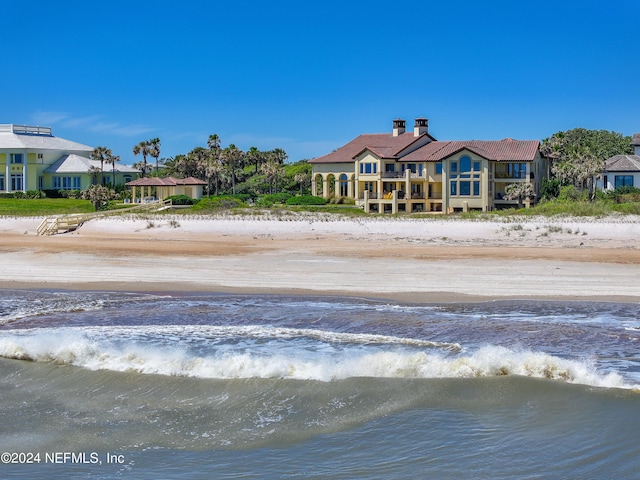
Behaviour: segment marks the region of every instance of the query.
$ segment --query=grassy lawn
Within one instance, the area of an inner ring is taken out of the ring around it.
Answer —
[[[640,215],[640,202],[617,203],[606,200],[598,200],[594,202],[582,201],[571,202],[554,200],[541,203],[534,208],[501,210],[490,212],[472,212],[447,215],[407,214],[401,213],[396,216],[411,218],[468,218],[480,220],[484,218],[526,215],[556,216],[569,216],[602,217],[613,214],[625,214]],[[248,207],[240,202],[227,205],[220,205],[215,202],[202,202],[201,204],[178,212],[184,214],[194,213],[215,215],[225,211],[238,215],[254,215],[260,212],[270,211],[272,215],[285,215],[305,212],[331,214],[347,217],[390,216],[381,214],[367,214],[360,208],[350,205],[302,206],[289,206],[279,205],[268,208]],[[40,216],[94,212],[93,206],[88,200],[66,199],[22,199],[0,198],[0,216]],[[131,205],[112,205],[110,209],[127,208]]]
[[[0,216],[40,216],[60,214],[85,213],[89,213],[95,211],[90,201],[86,200],[68,199],[61,198],[59,199],[24,199],[0,198]]]

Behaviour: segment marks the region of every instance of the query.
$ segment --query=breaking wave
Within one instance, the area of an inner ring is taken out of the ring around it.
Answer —
[[[316,330],[257,326],[234,327],[196,326],[145,326],[141,327],[72,327],[53,329],[12,330],[0,332],[0,356],[5,358],[76,366],[92,370],[105,370],[203,378],[229,379],[240,378],[274,378],[329,381],[355,377],[404,378],[464,378],[512,375],[547,379],[606,388],[638,388],[625,383],[620,374],[598,372],[592,362],[566,359],[540,352],[488,345],[468,353],[455,343],[444,343],[380,335],[340,333]]]

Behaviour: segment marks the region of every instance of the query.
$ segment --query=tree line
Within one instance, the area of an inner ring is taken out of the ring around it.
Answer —
[[[198,178],[207,182],[207,190],[210,195],[247,193],[256,196],[262,194],[270,194],[282,191],[299,190],[302,194],[310,189],[311,167],[305,160],[292,164],[287,164],[288,154],[281,148],[265,151],[252,147],[245,152],[232,143],[223,149],[220,137],[216,133],[208,137],[207,147],[197,147],[186,154],[181,154],[164,161],[164,174],[183,178],[190,177]]]
[[[596,179],[604,172],[606,160],[616,155],[624,155],[633,154],[632,137],[612,131],[577,128],[571,130],[556,132],[550,137],[543,140],[540,147],[541,155],[549,159],[549,169],[545,183],[543,187],[542,196],[553,198],[559,196],[561,187],[571,186],[581,192],[588,193],[591,199],[595,199],[596,191]]]
[[[216,134],[210,134],[206,147],[196,147],[186,154],[179,154],[172,158],[161,158],[161,142],[159,138],[142,141],[133,146],[132,153],[142,159],[132,166],[138,169],[141,177],[152,176],[162,177],[173,176],[180,178],[193,177],[207,182],[207,194],[212,195],[243,193],[252,195],[270,194],[282,191],[301,194],[310,192],[311,167],[305,159],[290,165],[286,163],[288,156],[282,148],[264,151],[253,146],[245,152],[232,143],[223,149],[220,137]],[[100,162],[100,168],[92,167],[89,173],[93,174],[95,180],[100,174],[100,185],[105,186],[105,165],[112,165],[115,180],[116,165],[121,159],[106,147],[100,146],[91,151],[90,158]],[[155,159],[155,168],[148,162],[149,158]]]

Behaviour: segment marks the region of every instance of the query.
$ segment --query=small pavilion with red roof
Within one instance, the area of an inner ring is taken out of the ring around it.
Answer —
[[[196,199],[202,198],[203,194],[203,189],[207,182],[191,177],[180,179],[172,177],[142,177],[125,184],[132,189],[132,201],[137,204],[147,198],[152,198],[162,200],[175,195],[184,195]]]

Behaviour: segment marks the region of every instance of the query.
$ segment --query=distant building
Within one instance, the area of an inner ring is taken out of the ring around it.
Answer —
[[[640,187],[640,132],[633,135],[632,145],[634,148],[634,155],[616,155],[606,160],[603,173],[597,181],[598,188],[602,190],[613,190],[623,186]]]
[[[99,174],[93,173],[91,168],[100,169],[100,162],[88,159],[93,147],[54,136],[50,127],[42,127],[8,124],[0,124],[0,192],[8,192],[39,190],[84,190],[92,184],[100,182]],[[115,179],[113,173],[113,166],[104,164],[104,183],[123,184],[137,177],[139,172],[137,169],[116,163]]]
[[[313,167],[312,194],[327,198],[338,196],[352,198],[368,212],[450,212],[474,209],[485,211],[517,205],[518,201],[504,199],[507,185],[518,183],[532,184],[534,194],[539,191],[541,180],[546,171],[546,161],[540,156],[538,140],[500,140],[438,141],[428,133],[428,119],[416,118],[413,132],[406,132],[406,122],[401,119],[394,120],[392,132],[387,134],[363,134],[333,152],[310,161]],[[531,199],[526,199],[525,204],[529,206]]]
[[[156,177],[146,177],[131,181],[126,184],[132,191],[132,201],[136,203],[145,201],[146,199],[163,200],[170,196],[179,195],[184,195],[196,199],[202,198],[204,186],[208,183],[190,176],[184,179],[178,179],[171,177],[166,177],[162,178]]]

